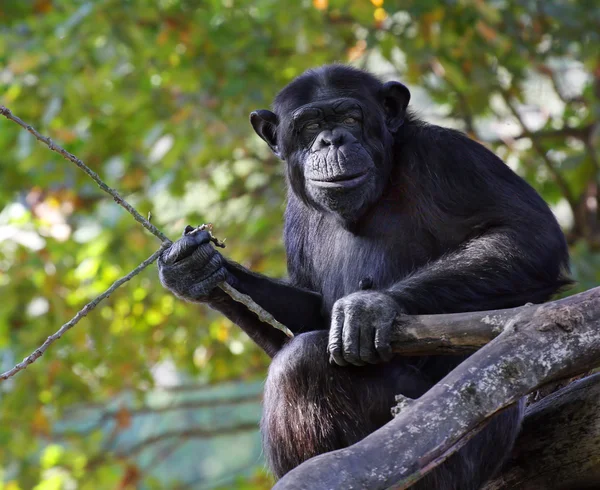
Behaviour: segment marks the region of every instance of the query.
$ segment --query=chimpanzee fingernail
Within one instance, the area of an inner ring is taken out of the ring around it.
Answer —
[[[367,277],[362,279],[359,283],[359,289],[362,290],[367,290],[372,289],[373,285],[373,281],[371,277]]]

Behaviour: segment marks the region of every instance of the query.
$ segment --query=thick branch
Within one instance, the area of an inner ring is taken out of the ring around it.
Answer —
[[[551,381],[586,372],[600,363],[600,288],[596,288],[560,301],[532,307],[530,312],[515,314],[505,325],[501,334],[470,357],[420,398],[410,404],[388,424],[355,445],[312,458],[286,475],[274,488],[278,490],[324,488],[367,489],[408,488],[452,453],[463,438],[500,410],[516,402],[528,393]],[[480,323],[488,314],[482,313]]]
[[[164,242],[161,248],[128,274],[114,282],[108,289],[88,303],[68,322],[63,325],[57,332],[49,336],[43,344],[21,362],[9,370],[0,375],[0,382],[4,381],[27,367],[41,357],[51,344],[62,337],[65,333],[73,327],[84,317],[98,305],[101,301],[109,296],[118,288],[123,284],[128,281],[158,259],[168,244]]]
[[[499,476],[485,486],[485,490],[508,490],[517,488],[522,490],[596,489],[600,480],[600,470],[598,448],[600,444],[600,373],[573,383],[529,407],[518,439],[510,459]]]
[[[541,305],[528,305],[509,309],[450,314],[426,315],[404,315],[397,317],[392,335],[392,348],[395,353],[410,355],[465,354],[473,353],[491,341],[512,325],[510,321],[516,318],[523,319],[530,319],[539,309]],[[564,299],[555,303],[560,304]]]

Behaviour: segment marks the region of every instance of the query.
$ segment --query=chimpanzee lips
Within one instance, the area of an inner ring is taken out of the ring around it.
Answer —
[[[359,143],[353,143],[348,145],[343,145],[339,147],[331,146],[325,150],[313,153],[311,156],[309,164],[310,171],[307,173],[306,177],[310,184],[316,187],[327,189],[350,189],[358,186],[367,180],[372,169],[373,165],[371,157]]]
[[[314,179],[310,179],[311,184],[323,188],[353,188],[365,181],[368,175],[368,171],[363,171],[359,173],[338,175],[322,180]]]

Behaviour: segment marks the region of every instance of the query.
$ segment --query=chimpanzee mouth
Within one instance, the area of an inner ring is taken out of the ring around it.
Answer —
[[[311,184],[323,188],[352,188],[358,186],[367,179],[369,171],[363,171],[363,172],[354,174],[344,175],[337,175],[330,178],[321,180],[313,179],[309,179]]]

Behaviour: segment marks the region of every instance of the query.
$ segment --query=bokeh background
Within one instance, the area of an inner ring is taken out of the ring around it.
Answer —
[[[542,194],[557,215],[569,240],[577,291],[595,286],[600,276],[599,170],[600,164],[600,8],[595,1],[483,0],[97,0],[21,0],[0,2],[0,103],[78,156],[127,199],[171,238],[176,238],[186,224],[214,223],[217,236],[228,239],[227,254],[250,268],[277,277],[286,276],[281,230],[284,201],[283,168],[247,124],[249,111],[268,107],[276,91],[307,68],[338,60],[371,70],[386,80],[398,78],[411,87],[413,110],[429,121],[459,128],[490,147]],[[271,480],[264,469],[257,426],[261,392],[268,360],[232,323],[203,307],[178,301],[161,288],[153,266],[112,295],[28,369],[0,385],[0,490],[271,488]],[[90,300],[156,250],[159,243],[74,166],[44,147],[10,121],[0,117],[0,367],[3,372],[32,351]]]

